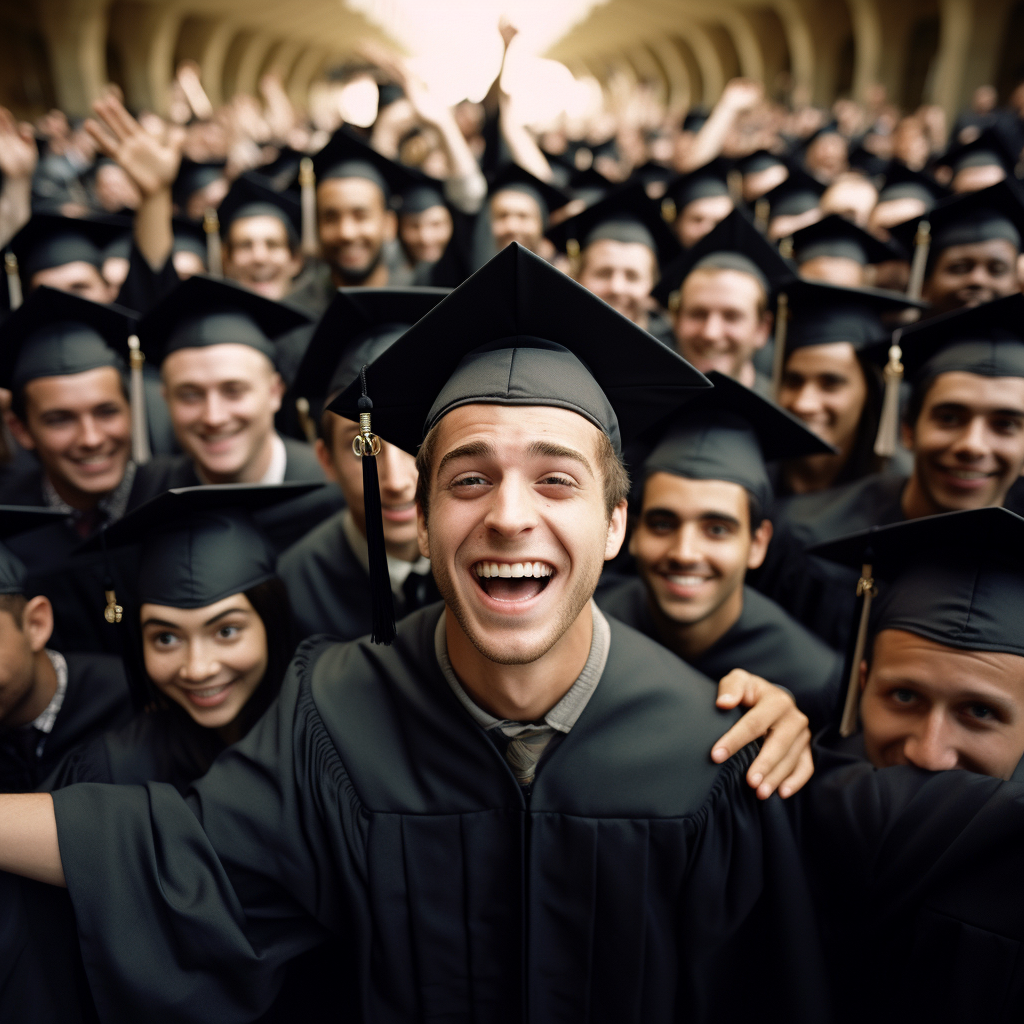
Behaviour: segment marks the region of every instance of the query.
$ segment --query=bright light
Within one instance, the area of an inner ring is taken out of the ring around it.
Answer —
[[[591,105],[592,92],[587,85],[585,97],[566,67],[538,57],[598,5],[608,0],[344,0],[349,6],[380,26],[410,53],[410,67],[438,97],[451,105],[463,99],[481,100],[499,70],[503,46],[497,27],[503,14],[520,32],[511,46],[503,83],[528,123],[546,123],[565,109]]]
[[[339,111],[344,121],[359,127],[370,127],[377,118],[379,99],[379,90],[377,84],[370,76],[354,78],[340,90],[337,101]]]

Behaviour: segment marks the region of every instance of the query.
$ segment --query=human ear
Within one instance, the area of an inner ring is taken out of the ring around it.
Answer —
[[[22,628],[28,638],[33,653],[38,653],[44,649],[52,634],[53,628],[53,612],[51,603],[45,596],[39,595],[28,601],[22,613]]]
[[[417,526],[417,537],[418,545],[421,555],[426,558],[430,559],[429,536],[427,526],[427,519],[418,500],[416,504]]]
[[[753,533],[751,546],[748,553],[747,568],[751,570],[759,568],[762,564],[766,556],[770,541],[773,535],[773,526],[770,520],[764,519]]]
[[[625,538],[628,506],[627,500],[623,499],[614,508],[609,519],[604,559],[609,561],[618,554]]]

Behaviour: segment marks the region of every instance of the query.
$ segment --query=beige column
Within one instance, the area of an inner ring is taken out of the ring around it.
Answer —
[[[959,108],[967,54],[970,47],[973,9],[971,0],[940,0],[940,29],[939,44],[930,92],[929,101],[943,107],[951,122]]]
[[[270,50],[265,59],[260,73],[276,73],[282,81],[286,81],[297,59],[303,48],[303,44],[293,40],[283,40],[277,42]]]
[[[783,25],[788,43],[793,86],[809,98],[813,95],[815,58],[813,37],[803,11],[796,0],[773,0],[774,7]]]
[[[100,95],[107,78],[105,49],[109,0],[36,0],[40,27],[45,40],[58,107],[71,116],[83,116],[90,112],[92,101]]]
[[[882,48],[882,25],[876,0],[847,0],[852,24],[854,40],[854,50],[853,93],[855,99],[864,100],[869,88],[881,80]]]
[[[305,107],[307,103],[309,87],[323,68],[330,56],[329,51],[320,47],[310,47],[302,52],[294,64],[285,85],[286,90],[293,103],[300,107]]]
[[[693,89],[689,69],[678,48],[666,36],[660,35],[649,42],[651,49],[664,71],[669,87],[668,109],[672,111],[685,111],[691,104]]]
[[[110,39],[120,54],[125,77],[126,100],[129,107],[153,110],[162,114],[166,113],[169,85],[174,73],[174,52],[183,13],[173,5],[163,6],[147,3],[127,2],[116,4],[110,13]]]
[[[226,19],[189,18],[182,26],[177,52],[178,58],[195,60],[199,64],[202,84],[212,104],[216,107],[224,102],[223,81],[225,60],[232,40],[238,30],[238,26]]]
[[[236,65],[233,83],[225,83],[225,88],[230,88],[232,94],[239,93],[256,95],[260,73],[266,58],[276,41],[275,37],[268,33],[254,33],[246,39]]]
[[[733,41],[739,61],[741,75],[758,82],[765,83],[765,62],[764,55],[754,27],[744,11],[724,5],[714,12],[714,16],[728,31]]]

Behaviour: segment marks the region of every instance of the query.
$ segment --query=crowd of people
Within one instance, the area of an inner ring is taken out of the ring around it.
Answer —
[[[0,350],[0,1018],[12,1021],[724,1021],[1019,1020],[1024,1004],[1019,866],[1024,838],[1024,505],[1023,86],[1002,107],[987,86],[948,130],[937,108],[899,113],[876,88],[867,103],[777,103],[752,81],[731,80],[711,111],[665,111],[651,88],[610,89],[607,107],[584,122],[525,126],[498,76],[483,102],[445,107],[393,57],[371,50],[346,79],[374,82],[380,105],[371,126],[344,124],[339,84],[321,86],[301,116],[275,78],[215,111],[191,65],[179,69],[169,117],[128,110],[113,86],[79,125],[55,111],[31,126],[0,110],[0,239],[6,270]]]

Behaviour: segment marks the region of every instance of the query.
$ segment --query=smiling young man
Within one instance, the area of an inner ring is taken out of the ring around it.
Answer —
[[[317,526],[281,555],[277,569],[287,588],[299,637],[323,633],[347,640],[367,635],[372,629],[370,608],[365,596],[369,582],[369,561],[362,464],[352,447],[360,425],[324,408],[358,376],[361,367],[371,362],[448,293],[443,289],[341,289],[318,325],[290,393],[308,400],[312,408],[322,409],[315,451],[326,476],[341,488],[346,507]],[[419,553],[415,506],[417,475],[414,457],[384,440],[377,461],[384,539],[396,613],[399,618],[439,598],[428,561]]]
[[[790,827],[779,800],[759,801],[745,779],[753,749],[716,766],[707,754],[730,716],[713,711],[704,680],[661,646],[598,612],[590,599],[602,566],[623,542],[627,485],[619,447],[704,381],[678,357],[553,268],[514,243],[390,347],[332,406],[348,419],[374,408],[366,429],[419,456],[418,536],[446,601],[405,618],[390,649],[318,639],[301,647],[274,709],[183,798],[162,789],[83,787],[0,800],[0,867],[69,886],[99,1014],[112,1021],[187,1015],[195,1021],[256,1017],[273,995],[283,963],[334,931],[349,953],[336,959],[336,988],[351,1019],[569,1020],[666,1022],[690,1015],[731,1019],[764,1004],[762,982],[772,986],[773,1011],[790,1021],[822,1020],[820,966]],[[738,955],[757,984],[733,983]],[[185,889],[196,899],[164,898]]]
[[[787,688],[802,713],[786,726],[816,730],[831,718],[839,689],[840,659],[824,644],[772,602],[744,584],[746,573],[763,563],[772,536],[772,491],[765,460],[826,453],[830,450],[818,437],[751,391],[723,376],[712,372],[713,392],[693,398],[673,419],[644,462],[640,505],[629,548],[637,563],[638,578],[604,592],[598,602],[605,611],[660,642],[715,682],[737,668]]]
[[[164,479],[164,488],[216,484],[324,481],[323,473],[308,445],[290,438],[282,438],[274,428],[274,416],[281,405],[285,386],[275,366],[275,338],[307,322],[303,313],[235,285],[196,275],[183,283],[139,322],[139,339],[149,359],[160,366],[164,392],[176,438],[186,454],[171,461]],[[260,523],[281,551],[339,506],[338,496],[326,488],[261,514]]]

